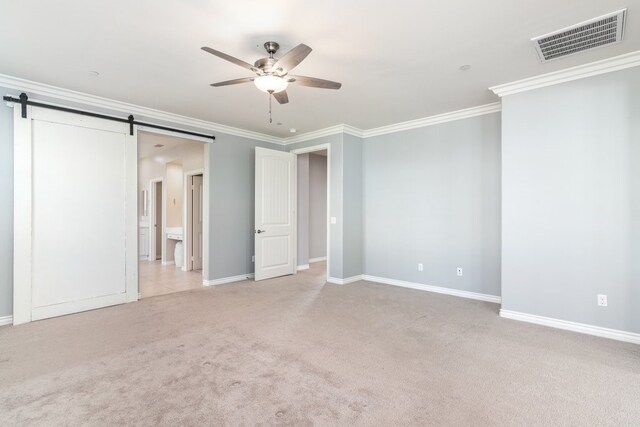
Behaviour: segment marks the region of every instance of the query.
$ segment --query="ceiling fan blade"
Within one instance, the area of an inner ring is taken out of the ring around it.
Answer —
[[[288,96],[286,92],[287,91],[280,91],[282,92],[273,93],[274,98],[281,104],[285,104],[289,102]]]
[[[288,52],[282,57],[273,65],[272,70],[282,69],[286,72],[290,71],[306,58],[312,50],[310,47],[304,44],[299,44]]]
[[[295,80],[288,80],[292,83],[303,86],[320,88],[327,89],[340,89],[342,85],[341,83],[331,81],[317,78],[301,76],[297,76],[289,75],[288,77]]]
[[[208,47],[202,47],[201,49],[220,58],[255,72],[259,71],[256,67],[246,62],[221,52]]]
[[[245,78],[242,78],[225,81],[214,83],[210,86],[217,87],[232,85],[250,82],[254,81],[254,77],[249,77]]]

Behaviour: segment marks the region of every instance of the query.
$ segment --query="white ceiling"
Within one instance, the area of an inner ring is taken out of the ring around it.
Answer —
[[[204,146],[203,144],[192,140],[173,136],[155,133],[140,131],[138,134],[138,157],[141,158],[153,157],[162,158],[168,151],[172,151],[175,147],[189,146],[194,145],[198,147]],[[163,147],[155,147],[155,145],[160,145]]]
[[[0,6],[0,73],[280,137],[290,136],[290,126],[303,133],[343,123],[363,130],[498,101],[487,87],[614,56],[640,49],[640,0],[545,0],[527,1],[501,0],[423,0],[348,0],[268,0],[192,0],[177,2],[114,0],[1,1]],[[288,91],[290,103],[283,106],[273,103],[274,122],[270,125],[267,118],[267,96],[251,84],[217,88],[208,87],[212,82],[248,76],[250,72],[199,50],[206,45],[250,62],[266,55],[260,44],[270,39],[281,43],[283,52],[301,42],[315,49],[294,73],[339,81],[344,85],[339,91],[292,86]],[[540,64],[529,38],[628,6],[626,35],[623,43]],[[471,70],[463,72],[458,67],[470,63]],[[101,73],[97,78],[89,75],[90,69]]]

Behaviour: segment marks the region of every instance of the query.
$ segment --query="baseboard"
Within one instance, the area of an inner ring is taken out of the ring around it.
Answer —
[[[303,265],[298,265],[297,267],[297,271],[306,270],[310,268],[309,264],[305,264]]]
[[[203,286],[212,286],[241,281],[252,279],[254,276],[253,272],[249,274],[246,274],[217,279],[211,280],[203,280]]]
[[[173,265],[175,264],[175,261],[163,261],[161,264],[164,266]]]
[[[323,261],[326,261],[327,257],[326,256],[324,257],[320,257],[308,259],[310,260],[307,262],[311,263],[309,264]]]
[[[473,292],[441,287],[412,282],[403,281],[399,280],[367,275],[363,275],[362,280],[414,289],[437,293],[471,299],[501,304],[501,297],[493,295],[477,293]]]
[[[363,280],[363,276],[361,275],[356,275],[358,276],[354,276],[342,279],[340,278],[328,277],[327,280],[328,283],[343,285],[351,283],[358,281]]]
[[[9,325],[13,324],[13,316],[11,315],[7,316],[4,316],[0,317],[0,326]]]
[[[501,309],[500,316],[504,318],[526,322],[546,326],[570,331],[585,334],[621,341],[637,344],[640,344],[640,334],[623,331],[563,320],[524,313]]]

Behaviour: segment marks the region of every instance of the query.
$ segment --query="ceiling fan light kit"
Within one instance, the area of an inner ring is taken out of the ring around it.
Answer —
[[[253,81],[256,88],[269,94],[269,101],[272,95],[281,105],[289,102],[286,90],[289,84],[296,84],[300,86],[313,87],[325,89],[340,89],[341,83],[310,77],[289,75],[289,72],[305,59],[313,49],[303,43],[296,46],[279,59],[273,57],[280,47],[278,43],[269,40],[263,45],[270,57],[258,59],[254,65],[208,47],[202,47],[202,50],[253,72],[258,77],[246,77],[210,84],[214,87],[234,85]]]
[[[254,83],[257,88],[262,91],[268,93],[278,93],[284,91],[288,86],[288,81],[284,78],[273,75],[266,75],[255,78]]]

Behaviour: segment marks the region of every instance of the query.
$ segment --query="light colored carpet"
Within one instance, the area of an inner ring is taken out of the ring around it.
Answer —
[[[255,283],[250,281],[149,298],[135,303],[0,329],[0,424],[5,425],[286,425],[550,425],[640,425],[640,346],[587,336],[498,318],[498,305],[419,291],[363,282],[343,286],[324,284],[322,266],[318,264],[296,276]]]

